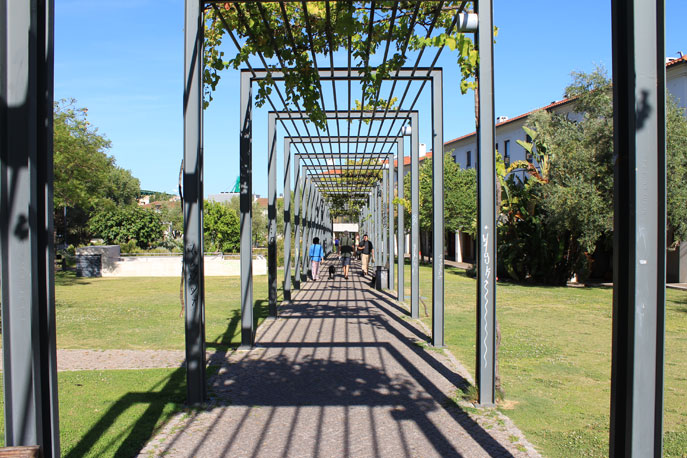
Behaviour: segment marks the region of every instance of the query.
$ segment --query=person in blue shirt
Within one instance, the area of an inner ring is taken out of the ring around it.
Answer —
[[[309,256],[311,260],[311,271],[313,280],[318,280],[319,269],[320,263],[324,257],[324,253],[318,237],[315,237],[311,246],[309,250]]]

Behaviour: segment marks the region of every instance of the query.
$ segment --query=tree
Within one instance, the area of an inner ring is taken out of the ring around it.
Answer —
[[[451,232],[460,231],[475,237],[476,228],[477,204],[476,199],[477,192],[476,187],[476,169],[461,169],[459,164],[454,162],[450,153],[446,153],[444,162],[445,216],[445,226],[446,230]]]
[[[131,242],[135,243],[138,248],[145,249],[157,246],[163,239],[163,226],[159,215],[153,211],[136,206],[130,206],[100,211],[90,219],[89,225],[92,233],[103,238],[106,243],[123,245]]]
[[[204,226],[204,238],[207,251],[238,252],[240,248],[240,225],[238,216],[234,210],[227,205],[222,203],[210,201],[205,201],[203,210]]]
[[[450,152],[445,152],[444,157],[444,218],[446,231],[454,232],[458,230],[474,235],[476,215],[476,170],[461,170],[460,166],[455,163]],[[431,231],[433,224],[433,190],[432,177],[433,173],[432,158],[427,158],[419,166],[419,214],[420,230],[425,231]],[[411,187],[411,180],[407,179],[404,182],[404,204],[406,221],[410,221]]]
[[[544,282],[563,283],[575,273],[582,278],[588,274],[589,258],[599,245],[611,239],[613,225],[613,104],[610,81],[601,67],[589,74],[573,72],[573,83],[566,88],[566,96],[574,99],[574,114],[570,116],[540,111],[531,116],[525,130],[533,139],[532,143],[518,142],[535,155],[541,171],[528,164],[521,166],[532,176],[539,173],[538,186],[532,187],[528,202],[533,210],[530,216],[538,218],[537,227],[519,236],[521,240],[529,238],[528,246],[550,242],[548,267],[535,268],[534,265],[547,266],[542,257],[548,253],[546,249],[535,250],[538,255],[529,254],[529,258],[521,257],[522,270],[518,276],[525,274],[542,281],[534,272],[552,272],[544,278]],[[669,97],[666,114],[667,208],[668,227],[674,235],[673,242],[678,243],[687,236],[687,121],[675,102]],[[520,203],[525,200],[519,195]]]
[[[667,103],[666,118],[667,182],[667,200],[666,205],[668,226],[673,236],[672,240],[667,241],[671,244],[676,244],[687,239],[687,122],[684,109],[680,109],[672,97],[668,97]]]
[[[111,145],[110,141],[100,134],[87,120],[87,108],[76,108],[76,101],[72,99],[56,102],[54,106],[54,191],[55,225],[59,234],[67,241],[67,234],[70,242],[79,243],[90,239],[88,220],[97,210],[105,208],[113,209],[118,205],[132,205],[140,192],[140,182],[131,175],[130,171],[117,167],[114,159],[106,154]]]

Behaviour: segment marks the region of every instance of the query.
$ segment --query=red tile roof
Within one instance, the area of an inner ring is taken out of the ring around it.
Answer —
[[[669,67],[678,64],[687,62],[687,55],[683,55],[682,57],[676,58],[670,60],[666,63],[666,67]]]
[[[552,102],[552,103],[546,106],[532,110],[523,114],[517,116],[495,124],[496,127],[501,126],[520,119],[527,117],[533,113],[542,110],[550,110],[557,107],[561,106],[567,103],[572,101],[573,99],[566,98],[559,101]],[[444,146],[445,145],[476,135],[476,131],[451,140],[444,142]]]
[[[496,126],[501,126],[526,117],[537,111],[544,110],[549,110],[565,104],[572,101],[574,99],[565,98],[561,100],[553,102],[548,105],[508,119],[500,123],[497,123]],[[669,60],[666,64],[666,67],[687,62],[687,55],[683,55],[682,57]],[[448,141],[443,143],[446,145],[476,135],[476,131]]]

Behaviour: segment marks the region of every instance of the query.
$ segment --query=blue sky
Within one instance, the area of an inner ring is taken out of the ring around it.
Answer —
[[[56,2],[55,79],[55,98],[76,98],[79,106],[88,108],[90,122],[112,141],[111,155],[141,181],[141,188],[175,193],[182,152],[183,24],[184,0],[60,0]],[[495,47],[495,86],[496,114],[512,117],[560,99],[573,71],[592,71],[598,64],[611,69],[610,1],[588,0],[561,2],[546,0],[494,0],[495,24],[500,28]],[[230,190],[238,174],[238,74],[230,71],[224,74],[214,100],[205,115],[205,195]],[[461,96],[458,90],[458,75],[454,56],[446,50],[438,63],[444,68],[444,140],[474,131],[473,94]],[[675,56],[679,50],[687,53],[687,32],[683,23],[687,13],[687,0],[666,0],[666,55]],[[254,128],[254,192],[266,195],[265,137],[266,115],[257,109]],[[421,129],[421,142],[429,143],[429,128]],[[420,107],[427,107],[427,97],[422,97]]]

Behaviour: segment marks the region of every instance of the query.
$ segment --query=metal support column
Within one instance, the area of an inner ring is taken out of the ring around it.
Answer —
[[[433,300],[432,329],[432,344],[436,347],[444,347],[444,247],[445,243],[444,222],[444,198],[443,125],[443,83],[442,70],[437,69],[432,72],[432,95],[433,99],[432,110],[433,144],[433,173],[432,177],[433,201],[433,226],[432,233],[433,237],[432,252],[433,280],[432,284]]]
[[[283,249],[284,259],[284,268],[283,297],[285,302],[291,301],[291,250],[292,244],[291,201],[291,165],[290,142],[288,139],[284,139],[284,155],[283,159],[284,163],[283,201],[284,205],[283,211],[284,213],[284,245]]]
[[[202,403],[206,397],[204,270],[203,211],[203,117],[202,109],[203,35],[203,14],[198,3],[186,0],[185,34],[184,133],[184,177],[183,181],[184,209],[185,338],[187,369],[187,397],[189,404]]]
[[[267,258],[268,276],[268,317],[272,318],[277,316],[277,246],[276,235],[277,230],[276,226],[277,206],[277,188],[276,184],[277,178],[277,153],[276,122],[275,117],[269,115],[268,124],[268,206],[267,210],[268,224],[268,254]]]
[[[297,211],[295,223],[295,248],[294,273],[294,284],[295,288],[300,289],[301,277],[301,258],[302,254],[301,245],[301,241],[303,228],[303,224],[307,197],[305,179],[301,173],[299,161],[298,157],[295,157],[296,163],[297,184],[296,199],[296,211]]]
[[[379,209],[380,227],[380,232],[381,262],[382,266],[389,266],[388,257],[387,234],[387,213],[386,209],[388,185],[388,169],[382,169],[382,180],[380,188],[380,200],[379,198],[380,205]],[[383,286],[388,287],[388,283]]]
[[[54,4],[52,0],[12,1],[2,0],[0,4],[0,157],[0,270],[2,281],[2,324],[5,436],[5,446],[41,445],[41,456],[60,456],[55,330],[53,223],[53,70]]]
[[[419,176],[419,121],[414,123],[411,119],[411,251],[411,318],[419,318],[419,289],[420,285],[419,278]]]
[[[313,215],[315,211],[317,199],[316,186],[309,180],[309,203],[306,215],[306,222],[304,227],[303,250],[303,271],[305,272],[305,276],[304,280],[307,281],[307,274],[309,269],[310,263],[309,251],[308,248],[312,242],[313,232]]]
[[[376,251],[375,262],[376,260],[375,267],[383,262],[383,247],[381,243],[381,217],[380,219],[381,211],[381,202],[380,204],[381,196],[381,190],[379,184],[375,185],[374,203],[373,230],[375,234],[375,241],[374,246]]]
[[[477,316],[476,369],[476,379],[479,396],[478,400],[480,405],[493,405],[495,400],[495,304],[496,234],[495,217],[496,209],[495,194],[494,95],[493,72],[493,25],[492,0],[478,0],[478,17],[479,23],[476,44],[480,53],[478,72],[479,107],[477,133],[478,139],[477,170],[478,206],[477,233],[477,297],[476,312]]]
[[[252,348],[254,343],[253,292],[252,261],[252,85],[249,72],[243,71],[241,75],[240,96],[240,121],[241,127],[240,150],[240,237],[241,302],[241,346],[245,348]]]
[[[404,196],[404,142],[402,137],[398,144],[397,175],[397,196],[399,200],[397,207],[397,241],[398,259],[397,300],[402,303],[405,299],[404,278],[404,256],[405,248],[404,225],[404,213],[405,209],[401,203]]]
[[[610,457],[662,457],[663,373],[664,369],[666,213],[665,104],[664,1],[631,0],[624,2],[612,1],[613,49],[614,141],[615,159],[613,340],[612,359]]]
[[[387,175],[388,177],[388,195],[387,199],[388,207],[388,244],[389,260],[388,287],[391,291],[394,289],[395,275],[394,265],[395,261],[394,224],[394,208],[393,204],[394,196],[394,155],[390,153],[388,161],[389,166]],[[402,144],[402,140],[398,142]]]

